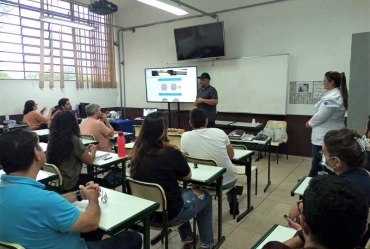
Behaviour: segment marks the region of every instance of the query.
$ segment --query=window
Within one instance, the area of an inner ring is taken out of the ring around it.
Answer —
[[[40,81],[40,87],[44,87],[44,82],[48,81],[51,88],[55,81],[60,81],[61,87],[64,87],[64,81],[76,81],[76,88],[91,87],[95,88],[116,87],[115,62],[113,34],[113,15],[100,16],[89,12],[87,7],[58,0],[9,0],[5,3],[0,3],[0,79],[34,79]],[[44,15],[99,27],[97,30],[91,31],[45,22],[40,22],[39,17]]]

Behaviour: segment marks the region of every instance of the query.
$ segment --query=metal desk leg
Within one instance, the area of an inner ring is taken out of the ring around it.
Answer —
[[[126,163],[128,160],[128,158],[126,158],[122,163],[122,193],[127,193],[126,184],[125,186],[126,170]]]
[[[215,245],[214,249],[220,248],[223,243],[225,240],[225,236],[222,236],[222,181],[223,177],[221,175],[217,180],[217,185],[218,211],[218,241],[217,245]]]
[[[264,190],[265,193],[271,184],[270,177],[270,167],[271,151],[271,140],[268,144],[268,182]]]
[[[249,156],[245,163],[245,174],[247,178],[247,210],[242,213],[238,216],[236,221],[238,222],[241,220],[251,212],[254,208],[255,207],[251,206],[251,164],[252,156]]]
[[[96,168],[92,165],[87,165],[87,174],[94,177],[95,175],[94,176],[95,173],[94,168]]]
[[[150,249],[150,217],[148,214],[143,220],[144,229],[143,238],[143,248],[146,249]]]

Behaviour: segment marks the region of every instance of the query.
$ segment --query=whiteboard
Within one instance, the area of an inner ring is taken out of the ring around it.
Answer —
[[[197,66],[199,75],[203,72],[209,73],[211,77],[211,85],[215,87],[218,93],[218,99],[217,112],[223,112],[246,113],[265,114],[286,115],[287,107],[288,68],[289,62],[289,54],[277,55],[255,57],[247,57],[232,59],[224,59],[212,61],[198,61],[175,63],[168,63],[173,65],[178,64],[189,66]]]

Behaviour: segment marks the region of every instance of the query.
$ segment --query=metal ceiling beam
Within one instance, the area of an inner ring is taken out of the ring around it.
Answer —
[[[216,14],[208,13],[197,8],[185,3],[180,1],[181,0],[169,0],[185,7],[193,10],[202,14],[206,16],[208,16],[214,19],[218,20],[218,18]]]
[[[123,28],[122,31],[135,31],[135,29],[139,28],[143,28],[161,24],[164,24],[173,22],[186,20],[196,18],[212,15],[216,15],[217,16],[219,14],[228,12],[233,11],[249,8],[267,5],[272,4],[289,1],[298,1],[296,0],[273,0],[271,1],[243,6],[239,7],[233,8],[217,11],[212,13],[208,13],[199,15],[185,17],[169,20],[162,21],[139,25],[131,27]],[[169,0],[178,3],[180,2],[177,0]],[[183,4],[182,1],[181,4]]]

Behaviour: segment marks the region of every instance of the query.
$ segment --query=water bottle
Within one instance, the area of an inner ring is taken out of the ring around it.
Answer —
[[[10,131],[9,130],[8,122],[4,122],[3,125],[3,133]]]
[[[122,131],[119,131],[118,134],[117,142],[118,148],[118,157],[126,157],[126,153],[125,144],[126,143],[124,135]]]

